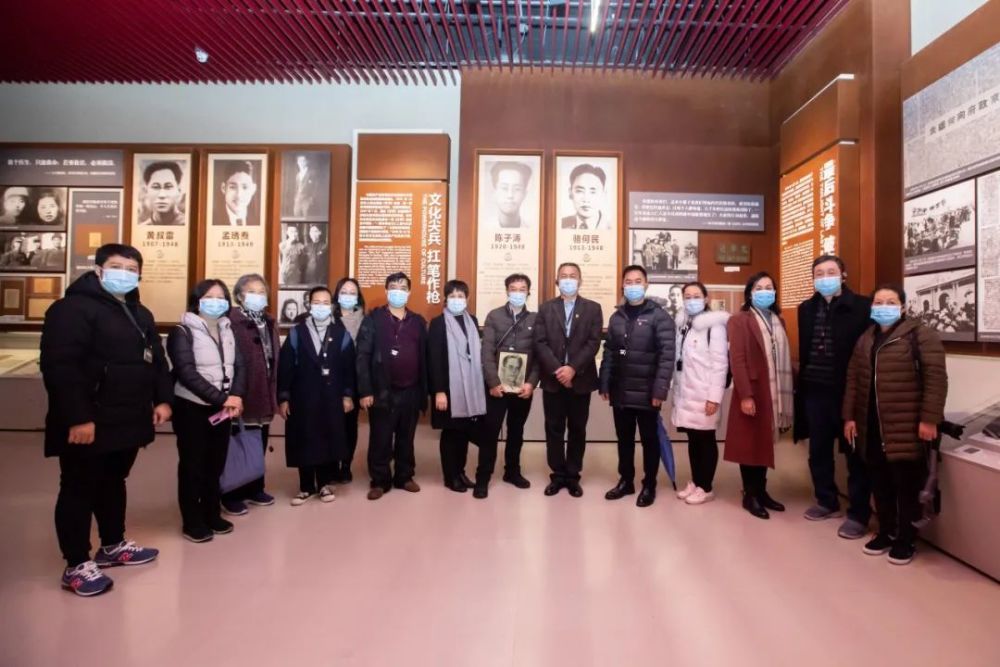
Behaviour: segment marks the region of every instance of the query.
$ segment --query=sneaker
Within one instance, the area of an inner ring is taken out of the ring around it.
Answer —
[[[685,500],[691,495],[693,494],[698,487],[690,480],[685,487],[677,492],[676,497],[680,499]]]
[[[890,550],[888,558],[889,562],[895,565],[907,565],[912,561],[915,555],[915,545],[896,540]]]
[[[212,519],[208,521],[209,529],[216,535],[232,533],[234,529],[234,524],[220,517]]]
[[[213,540],[214,534],[206,525],[195,529],[184,528],[182,532],[185,539],[195,543],[203,543]]]
[[[894,541],[889,535],[878,533],[863,546],[863,553],[870,555],[881,555],[885,554],[891,550],[893,545]]]
[[[240,516],[248,514],[248,509],[242,501],[224,500],[221,503],[222,510],[225,514],[233,516]]]
[[[326,485],[320,489],[319,493],[319,497],[322,502],[327,503],[334,501],[336,497],[333,490],[330,486]]]
[[[140,547],[133,541],[122,541],[119,545],[108,547],[100,547],[94,559],[98,567],[106,567],[136,565],[146,564],[156,559],[159,553],[157,549]]]
[[[315,494],[303,491],[298,493],[297,495],[292,498],[291,503],[292,506],[300,506],[306,503]]]
[[[817,504],[807,509],[804,514],[804,518],[811,521],[821,521],[842,516],[841,512],[838,510],[832,510],[821,505]]]
[[[114,581],[102,573],[95,561],[87,561],[73,568],[66,568],[62,576],[61,583],[63,588],[83,597],[95,596],[110,590]]]
[[[838,530],[838,536],[844,539],[852,540],[864,538],[868,533],[867,525],[861,523],[853,519],[847,518],[842,524]]]
[[[700,487],[696,487],[695,491],[686,497],[685,502],[689,505],[700,505],[711,501],[715,499],[714,492],[709,491],[707,492]]]
[[[269,494],[263,491],[259,491],[246,500],[249,503],[256,506],[269,506],[275,504],[275,498]]]

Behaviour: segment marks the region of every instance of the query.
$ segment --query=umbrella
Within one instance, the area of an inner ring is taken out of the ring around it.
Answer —
[[[661,458],[664,468],[670,479],[674,489],[676,490],[676,472],[673,449],[671,440],[663,421],[662,414],[657,415],[657,426]]]

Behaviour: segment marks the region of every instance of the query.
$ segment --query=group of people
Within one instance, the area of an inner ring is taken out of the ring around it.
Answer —
[[[922,222],[918,221],[910,222],[906,228],[906,242],[904,250],[904,257],[912,257],[949,250],[958,246],[960,239],[963,225],[972,221],[973,210],[969,205],[925,217]]]
[[[289,286],[318,283],[326,273],[328,266],[328,246],[325,236],[325,224],[316,223],[302,224],[303,228],[307,229],[307,240],[300,239],[300,226],[294,223],[285,223],[285,238],[279,243],[279,285]]]
[[[7,243],[0,254],[0,267],[14,269],[45,271],[60,271],[64,269],[66,260],[65,233],[51,233],[49,247],[43,249],[42,234],[29,234],[12,236]]]
[[[902,564],[912,559],[927,443],[936,438],[947,389],[943,348],[937,334],[902,313],[905,295],[899,287],[879,287],[869,299],[849,290],[842,260],[823,255],[814,264],[816,294],[799,307],[800,348],[797,396],[789,343],[771,275],[757,272],[746,284],[743,307],[734,315],[710,310],[705,286],[695,281],[682,287],[683,309],[674,319],[647,296],[647,271],[635,264],[622,271],[622,302],[605,322],[600,304],[581,295],[581,267],[567,262],[557,269],[558,295],[530,313],[526,305],[533,281],[521,273],[506,277],[507,304],[490,311],[482,325],[468,309],[469,285],[458,279],[445,283],[445,308],[429,322],[407,307],[412,282],[403,272],[385,279],[387,305],[367,310],[358,283],[350,278],[308,290],[308,308],[282,341],[268,307],[268,285],[261,275],[242,276],[231,293],[221,280],[202,280],[190,294],[187,311],[162,346],[152,315],[138,300],[143,258],[134,247],[114,244],[98,250],[95,270],[78,279],[48,311],[41,341],[41,367],[49,399],[45,455],[59,457],[61,474],[55,526],[66,563],[61,584],[80,595],[97,595],[113,585],[101,568],[150,562],[158,552],[125,539],[125,481],[140,449],[154,440],[154,426],[172,421],[178,448],[178,496],[184,537],[202,543],[234,530],[225,515],[245,515],[248,505],[274,504],[262,478],[222,495],[219,486],[233,429],[259,430],[266,449],[269,427],[277,415],[286,420],[286,464],[298,470],[299,486],[291,505],[334,501],[336,484],[350,483],[361,409],[369,414],[368,499],[376,501],[394,489],[420,492],[415,476],[414,437],[420,414],[428,409],[439,438],[442,480],[447,489],[487,499],[502,428],[506,425],[503,481],[523,490],[532,486],[521,470],[522,439],[534,392],[541,388],[550,479],[543,493],[580,497],[592,393],[611,404],[618,443],[618,483],[604,495],[610,501],[636,494],[634,455],[637,430],[643,451],[638,507],[655,503],[663,404],[672,396],[671,422],[688,437],[692,479],[676,493],[689,506],[712,501],[719,453],[716,434],[726,393],[732,385],[724,459],[740,465],[744,509],[761,520],[786,508],[767,492],[767,469],[775,466],[774,445],[794,424],[797,438],[808,438],[816,502],[805,518],[819,520],[840,516],[840,500],[833,473],[837,442],[848,459],[850,504],[839,534],[852,539],[866,536],[873,494],[880,525],[863,550]],[[89,537],[91,515],[97,518],[101,544],[93,557]],[[479,446],[474,480],[466,474],[469,443]]]
[[[908,306],[908,314],[921,320],[925,326],[943,333],[969,333],[974,332],[976,324],[975,290],[971,286],[964,291],[962,304],[947,291],[941,293],[935,296],[930,294],[922,300],[919,311],[917,307],[917,300],[911,300]],[[936,300],[936,309],[931,305]]]
[[[3,211],[0,217],[0,226],[21,225],[35,225],[58,226],[64,223],[64,204],[60,192],[54,189],[42,189],[13,186],[5,189],[3,195]]]
[[[671,232],[660,232],[654,237],[647,239],[641,247],[640,252],[643,265],[655,273],[662,273],[679,269],[681,264],[682,249],[677,239],[673,238]],[[685,258],[698,250],[690,244],[683,249]]]

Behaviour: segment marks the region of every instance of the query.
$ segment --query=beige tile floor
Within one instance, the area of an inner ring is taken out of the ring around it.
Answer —
[[[602,493],[615,482],[615,450],[610,444],[591,444],[586,460],[583,499],[543,497],[544,447],[527,444],[524,459],[534,488],[523,492],[498,482],[485,502],[440,487],[436,441],[430,431],[420,431],[417,475],[425,490],[416,496],[395,491],[377,503],[366,501],[364,480],[342,489],[334,503],[289,507],[295,477],[284,468],[281,447],[269,458],[270,488],[280,503],[236,519],[236,532],[200,546],[181,540],[175,501],[175,449],[167,437],[141,455],[130,481],[130,537],[163,550],[160,560],[148,566],[114,570],[115,590],[99,598],[82,600],[58,589],[60,562],[51,523],[58,466],[42,459],[38,434],[0,434],[4,462],[0,468],[0,610],[0,666],[234,665],[427,666],[810,665],[1000,666],[1000,585],[925,545],[912,565],[900,568],[861,553],[861,544],[836,538],[834,523],[814,524],[800,518],[810,499],[804,451],[783,443],[770,489],[790,510],[764,523],[739,509],[738,473],[733,465],[720,464],[717,502],[689,508],[662,489],[656,505],[640,511],[632,499],[609,503]],[[679,474],[687,478],[686,451],[678,445]]]

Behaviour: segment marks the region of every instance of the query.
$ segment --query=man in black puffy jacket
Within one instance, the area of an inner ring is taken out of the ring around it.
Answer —
[[[613,409],[618,445],[620,482],[605,495],[608,500],[616,500],[635,493],[634,476],[635,433],[637,424],[642,444],[644,476],[637,503],[638,507],[647,507],[655,501],[656,476],[659,464],[659,448],[657,419],[661,405],[667,398],[675,361],[675,325],[665,311],[645,298],[647,276],[644,267],[633,265],[625,268],[622,276],[625,301],[611,316],[604,342],[604,351],[600,371],[600,392],[603,399],[610,402]]]

